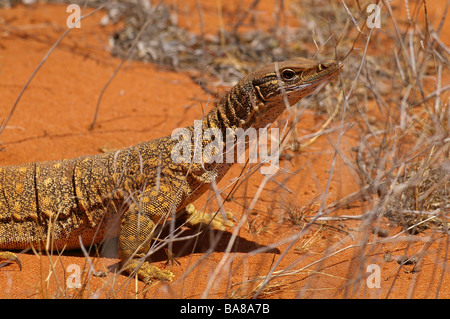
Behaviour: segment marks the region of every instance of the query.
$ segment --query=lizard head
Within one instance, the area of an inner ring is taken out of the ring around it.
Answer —
[[[258,97],[264,104],[283,103],[287,100],[292,105],[311,93],[320,85],[324,83],[326,84],[334,78],[342,67],[342,64],[333,60],[326,60],[318,61],[302,58],[296,58],[282,62],[269,64],[255,72],[252,82]]]
[[[250,103],[246,103],[250,108],[244,116],[240,116],[243,127],[263,127],[272,122],[288,107],[295,104],[304,97],[310,94],[318,87],[326,84],[336,77],[342,67],[342,63],[332,60],[325,60],[319,61],[302,58],[292,58],[294,59],[269,64],[250,74],[242,80],[243,86],[251,88],[253,92],[250,96]]]
[[[211,116],[217,118],[211,123],[225,123],[224,127],[257,128],[262,128],[273,122],[284,110],[312,92],[321,85],[325,85],[337,76],[342,67],[342,63],[332,60],[325,60],[319,61],[300,58],[294,58],[289,60],[269,64],[255,71],[250,73],[239,81],[211,112]]]

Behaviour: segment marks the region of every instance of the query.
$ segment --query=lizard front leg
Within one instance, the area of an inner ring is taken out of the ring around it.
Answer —
[[[152,242],[157,236],[157,226],[162,226],[168,213],[168,201],[164,201],[162,196],[158,196],[155,191],[145,191],[142,195],[141,194],[125,213],[122,219],[120,228],[118,250],[122,265],[125,271],[131,274],[136,273],[140,279],[147,283],[151,283],[153,279],[165,281],[172,281],[174,275],[169,270],[162,270],[155,266],[145,259],[152,247]]]
[[[151,188],[146,190],[134,200],[122,218],[119,236],[119,256],[125,271],[131,274],[135,273],[144,282],[149,283],[154,279],[166,281],[172,281],[174,275],[169,270],[162,270],[155,266],[145,259],[148,255],[153,243],[157,240],[159,230],[166,222],[170,214],[171,209],[176,209],[181,201],[182,192],[178,192],[167,186],[163,186],[158,190]],[[232,221],[233,217],[231,213],[227,213],[224,217],[220,212],[217,214],[207,214],[197,211],[192,204],[188,204],[187,206],[176,214],[176,218],[186,221],[187,225],[191,227],[200,226],[200,227],[209,226],[216,229],[223,230],[228,226],[233,226]],[[169,194],[179,194],[175,196]]]

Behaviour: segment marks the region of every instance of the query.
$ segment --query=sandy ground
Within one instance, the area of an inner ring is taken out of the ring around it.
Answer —
[[[155,265],[172,271],[177,276],[173,284],[156,283],[150,287],[124,275],[116,275],[119,261],[113,249],[102,256],[92,253],[90,259],[94,269],[105,277],[92,276],[82,251],[55,253],[42,252],[38,255],[31,251],[18,254],[23,264],[22,272],[14,264],[0,269],[0,298],[71,298],[75,297],[142,298],[198,298],[249,297],[257,290],[258,278],[267,274],[278,261],[276,270],[287,269],[290,273],[273,280],[259,296],[270,298],[361,298],[450,297],[450,277],[446,265],[445,240],[435,239],[418,268],[412,265],[399,266],[398,262],[386,260],[385,254],[411,256],[423,248],[424,237],[417,236],[416,240],[409,243],[401,236],[397,242],[378,243],[363,249],[358,246],[358,239],[367,234],[357,221],[332,222],[315,225],[291,246],[281,241],[299,233],[303,224],[295,225],[289,220],[285,209],[291,202],[306,205],[312,201],[315,209],[321,203],[314,198],[322,193],[327,181],[334,151],[331,142],[337,138],[331,134],[329,140],[321,137],[305,151],[289,160],[282,159],[281,166],[287,171],[277,181],[268,182],[246,225],[239,232],[229,254],[226,250],[234,229],[208,232],[198,240],[177,243],[173,249],[177,262],[167,263],[167,255],[162,251],[153,258]],[[82,21],[82,28],[72,30],[49,57],[27,89],[0,139],[1,143],[0,162],[3,166],[36,161],[56,160],[128,147],[139,142],[170,134],[174,128],[186,126],[202,116],[202,106],[208,110],[211,106],[206,103],[210,97],[184,72],[173,72],[157,66],[138,62],[127,62],[114,79],[104,94],[96,127],[89,131],[100,92],[120,62],[108,52],[108,37],[119,25],[100,27],[99,22],[104,13],[98,13]],[[58,5],[20,5],[10,9],[0,10],[0,118],[5,119],[23,86],[49,49],[66,29],[66,7]],[[358,181],[339,158],[330,185],[330,201],[340,198],[358,189]],[[243,215],[262,181],[262,177],[255,173],[225,207],[238,218]],[[307,111],[298,125],[299,135],[313,134],[328,117]],[[179,2],[180,23],[198,32],[198,16],[191,13],[196,1]],[[218,27],[217,9],[213,2],[204,2],[206,32],[214,32]],[[333,214],[358,215],[366,209],[362,203],[339,211]],[[379,267],[381,282],[379,287],[371,288],[369,283],[373,270],[368,265]],[[69,284],[78,268],[83,273],[82,288],[71,288]],[[342,151],[348,153],[355,140],[350,131],[341,142]],[[241,167],[236,164],[219,186],[226,187],[232,178],[239,175]],[[273,1],[262,1],[258,11],[270,17]],[[212,194],[206,194],[194,204],[202,209]],[[392,225],[383,225],[393,235],[400,229]],[[450,28],[443,28],[448,45]],[[300,210],[302,206],[292,204],[291,211]],[[281,195],[281,184],[290,191]],[[213,211],[214,205],[206,205],[206,211]],[[264,248],[260,253],[252,252]]]

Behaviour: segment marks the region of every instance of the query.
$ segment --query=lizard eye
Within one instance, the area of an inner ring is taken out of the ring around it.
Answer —
[[[281,75],[283,79],[284,80],[289,81],[293,79],[296,75],[296,74],[293,70],[289,69],[284,69],[281,74]]]

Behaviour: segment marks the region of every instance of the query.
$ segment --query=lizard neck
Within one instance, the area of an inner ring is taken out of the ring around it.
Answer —
[[[222,133],[224,137],[227,129],[235,130],[239,128],[246,130],[249,128],[257,129],[263,127],[272,122],[283,112],[285,108],[283,104],[279,106],[270,104],[270,106],[258,99],[251,81],[240,81],[218,102],[204,118],[202,122],[203,129],[214,128],[218,128]],[[271,112],[264,112],[269,109]]]
[[[246,82],[240,82],[232,88],[213,108],[205,117],[204,122],[204,128],[217,128],[221,130],[223,135],[227,129],[233,129],[250,127],[250,125],[246,125],[246,120],[253,110],[253,105],[257,102],[251,84]]]

